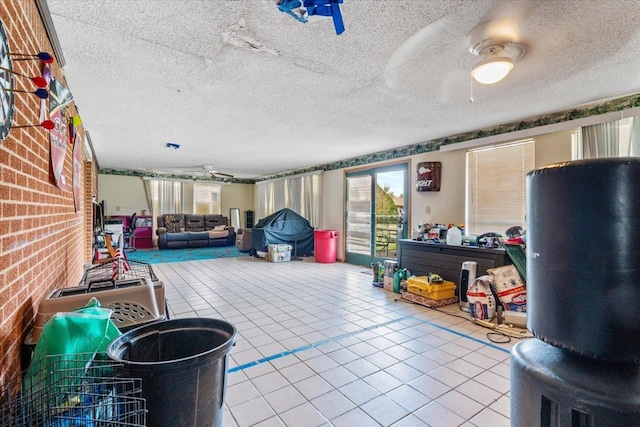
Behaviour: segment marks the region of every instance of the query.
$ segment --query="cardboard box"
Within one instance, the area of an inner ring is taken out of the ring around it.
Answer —
[[[272,262],[285,262],[291,260],[291,254],[292,246],[287,244],[278,244],[276,245],[272,244],[268,246],[267,259]]]
[[[394,278],[385,275],[383,278],[383,288],[386,290],[393,291]]]

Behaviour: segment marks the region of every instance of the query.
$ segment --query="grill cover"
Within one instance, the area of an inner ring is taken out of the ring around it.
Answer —
[[[293,247],[292,254],[299,256],[307,256],[313,254],[314,242],[314,229],[310,226],[309,221],[292,210],[285,208],[262,219],[252,228],[252,235],[250,254],[254,257],[258,251],[267,252],[267,248],[269,244],[288,244]]]

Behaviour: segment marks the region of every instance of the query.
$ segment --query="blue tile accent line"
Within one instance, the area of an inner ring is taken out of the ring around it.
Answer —
[[[272,355],[228,369],[228,373],[237,372],[267,362],[300,352],[314,348],[355,335],[404,320],[408,319],[412,319],[451,333],[505,353],[510,354],[510,351],[495,345],[470,336],[468,335],[434,323],[433,322],[417,318],[413,314],[402,318],[393,320],[361,329],[356,331],[343,334],[336,337],[330,338],[280,353]]]

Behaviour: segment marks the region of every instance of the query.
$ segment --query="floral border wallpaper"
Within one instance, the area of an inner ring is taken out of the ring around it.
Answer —
[[[260,181],[289,176],[321,170],[332,170],[359,166],[382,161],[395,159],[438,150],[440,146],[446,145],[543,126],[565,122],[582,118],[613,112],[620,111],[640,106],[640,94],[633,95],[583,107],[543,115],[529,119],[500,125],[490,128],[478,130],[447,137],[386,151],[374,153],[354,158],[285,173],[262,177],[257,179],[240,179],[236,178],[226,179],[197,178],[196,181],[230,182],[244,184],[253,184]],[[157,174],[145,171],[110,169],[100,169],[99,174],[151,177],[155,176],[164,178],[183,179],[192,179],[191,175],[173,175]]]

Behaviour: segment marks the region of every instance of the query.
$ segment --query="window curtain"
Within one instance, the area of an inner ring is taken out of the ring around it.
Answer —
[[[633,117],[631,123],[630,135],[629,150],[628,155],[633,156],[640,157],[640,117]]]
[[[258,218],[263,218],[284,208],[288,208],[294,211],[308,220],[313,228],[317,228],[321,221],[320,212],[321,187],[322,183],[320,171],[315,173],[299,175],[268,181],[259,182],[256,184],[258,193]]]
[[[585,159],[590,158],[595,158],[616,157],[620,155],[619,149],[620,145],[619,130],[619,121],[615,121],[582,127],[581,131],[582,149],[582,154],[581,158]]]
[[[151,195],[152,214],[154,217],[159,215],[183,212],[183,185],[181,181],[163,180],[149,180],[145,182],[145,191]]]

